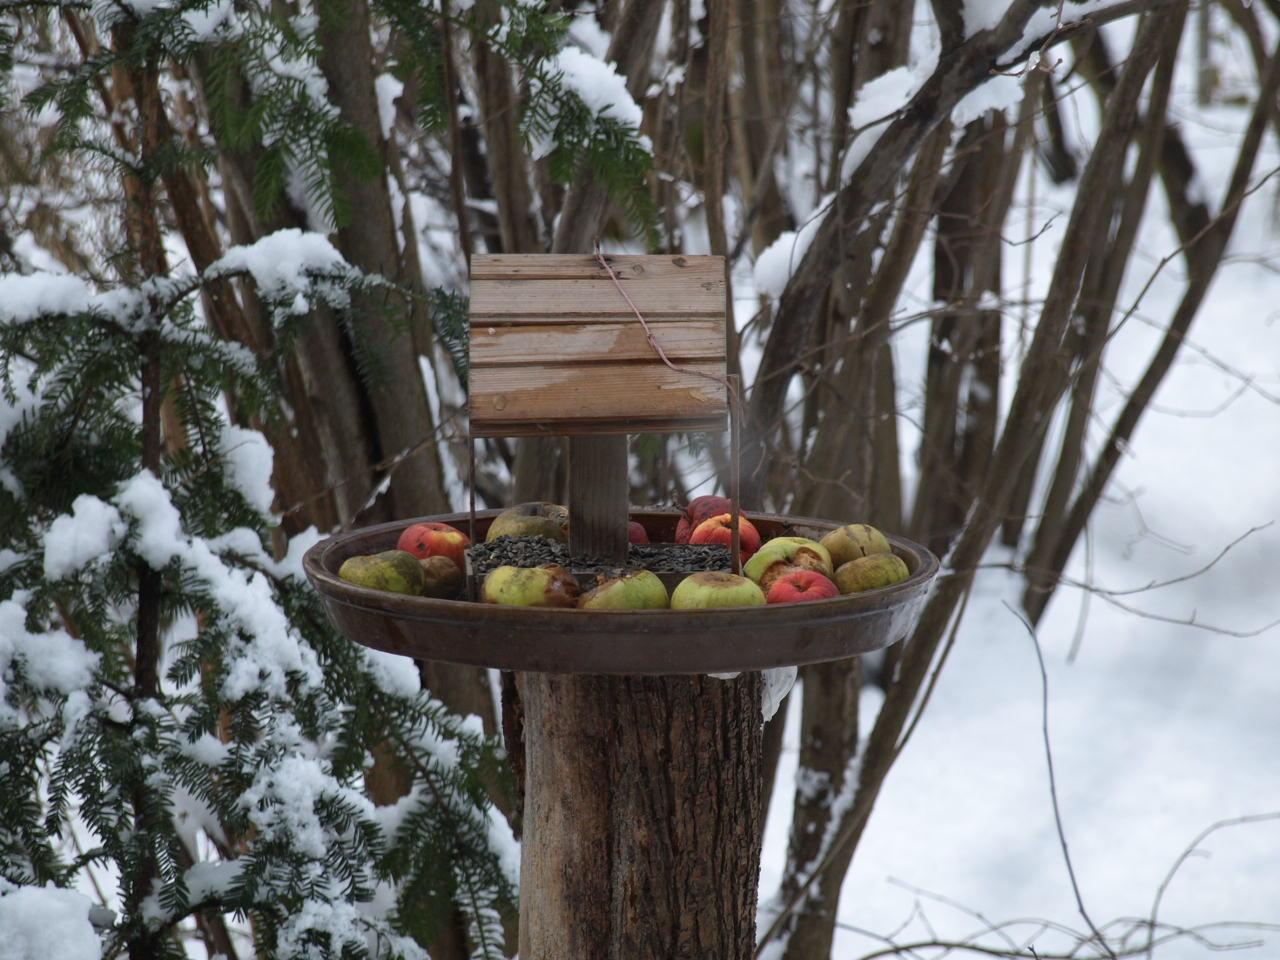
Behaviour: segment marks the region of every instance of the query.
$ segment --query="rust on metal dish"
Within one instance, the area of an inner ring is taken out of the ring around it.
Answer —
[[[819,601],[720,610],[592,611],[502,606],[400,595],[354,586],[336,575],[347,557],[392,549],[405,526],[429,519],[458,525],[469,519],[467,512],[399,521],[332,536],[314,545],[303,558],[306,574],[321,595],[331,621],[347,638],[378,650],[411,657],[520,671],[584,674],[698,674],[756,670],[842,659],[883,648],[905,637],[914,626],[939,568],[938,559],[923,546],[896,536],[887,537],[910,571],[909,579],[888,588]],[[809,518],[752,514],[751,518],[765,540],[778,535],[821,535],[841,524]],[[630,517],[643,523],[652,541],[671,540],[680,514],[672,510],[633,510]],[[481,539],[498,510],[476,512],[476,532]]]

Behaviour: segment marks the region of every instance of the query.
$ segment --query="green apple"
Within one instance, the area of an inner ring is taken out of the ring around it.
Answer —
[[[517,505],[504,511],[493,520],[486,534],[486,541],[491,541],[501,536],[537,536],[563,543],[568,543],[568,511],[564,506],[546,502],[529,502]]]
[[[892,550],[886,537],[876,528],[866,524],[855,523],[843,526],[826,534],[820,542],[829,552],[835,568],[860,557],[881,554],[891,554]]]
[[[886,587],[906,580],[909,576],[909,571],[904,561],[894,554],[873,554],[868,556],[858,558],[843,564],[836,570],[834,580],[841,594],[851,594]]]
[[[501,605],[543,607],[572,607],[576,605],[580,590],[577,580],[569,571],[558,565],[548,564],[532,568],[524,568],[512,566],[500,566],[489,572],[482,585],[481,602]]]
[[[433,555],[419,560],[424,576],[423,595],[431,598],[450,599],[458,597],[462,592],[464,577],[463,572],[450,557],[442,555]]]
[[[339,568],[339,577],[348,582],[366,588],[410,595],[422,595],[425,581],[424,573],[418,558],[411,553],[399,550],[392,550],[373,555],[349,557]]]
[[[619,577],[604,580],[579,598],[578,607],[582,609],[605,610],[627,610],[666,609],[669,605],[668,593],[663,583],[654,573],[642,570],[625,574]]]
[[[832,559],[826,547],[816,541],[801,537],[776,537],[765,543],[746,563],[743,570],[744,574],[758,585],[767,593],[775,580],[795,568],[814,570],[830,578],[833,571]]]
[[[747,578],[724,572],[702,572],[689,575],[676,587],[671,596],[671,609],[702,609],[728,607],[761,606],[765,604],[765,596],[759,586]]]

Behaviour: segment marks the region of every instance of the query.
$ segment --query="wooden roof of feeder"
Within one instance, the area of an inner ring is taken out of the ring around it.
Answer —
[[[596,435],[726,429],[728,410],[726,390],[726,290],[723,258],[714,256],[606,255],[618,283],[592,255],[475,255],[471,264],[469,379],[471,434],[476,437],[560,435]],[[673,366],[666,365],[650,343],[635,310],[639,310]],[[623,286],[636,309],[618,287]]]

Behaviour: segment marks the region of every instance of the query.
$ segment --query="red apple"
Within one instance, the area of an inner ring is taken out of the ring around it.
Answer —
[[[438,522],[422,522],[410,526],[403,531],[397,543],[397,549],[411,553],[421,560],[431,556],[445,556],[452,560],[460,570],[465,568],[465,548],[471,544],[468,536],[449,524]]]
[[[636,521],[629,521],[628,530],[630,544],[649,544],[650,542],[647,532],[644,526]]]
[[[731,514],[725,513],[705,520],[696,527],[689,539],[689,544],[722,544],[731,550],[732,531]],[[760,548],[761,540],[760,535],[755,526],[745,516],[740,516],[739,534],[741,558],[745,561]]]
[[[830,598],[840,596],[840,591],[832,580],[817,571],[797,567],[791,569],[774,580],[766,595],[766,599],[769,604],[782,603],[791,603]]]
[[[678,523],[674,542],[681,544],[689,543],[691,535],[696,527],[708,518],[733,510],[730,499],[720,496],[707,495],[696,498],[687,506],[684,514]]]

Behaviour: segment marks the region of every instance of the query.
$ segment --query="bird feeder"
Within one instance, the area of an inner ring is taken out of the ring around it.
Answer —
[[[714,610],[599,611],[511,607],[389,594],[345,583],[336,573],[347,557],[392,549],[405,526],[428,519],[469,526],[477,543],[498,511],[475,511],[473,476],[470,512],[400,521],[330,537],[311,548],[303,562],[334,623],[351,641],[416,658],[515,670],[523,715],[524,789],[519,955],[526,960],[717,958],[747,960],[754,952],[761,827],[761,670],[847,658],[881,648],[907,635],[918,616],[939,563],[927,549],[898,537],[888,539],[911,573],[906,581],[884,589],[813,602]],[[626,437],[635,432],[731,431],[734,514],[738,511],[736,385],[726,373],[726,288],[723,258],[686,256],[501,255],[473,257],[470,326],[470,432],[473,437],[569,437],[570,554],[626,560],[628,519],[641,521],[654,542],[672,539],[678,511],[629,508]],[[844,522],[751,513],[763,539],[781,535],[820,536]]]

